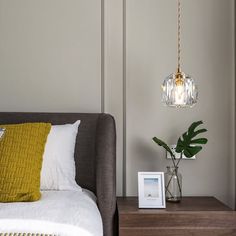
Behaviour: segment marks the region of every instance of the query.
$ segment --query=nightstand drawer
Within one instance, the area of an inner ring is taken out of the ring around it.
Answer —
[[[166,228],[168,229],[140,228],[120,228],[119,231],[119,236],[191,236],[236,236],[236,230],[234,229],[184,229],[174,229]]]
[[[138,209],[138,198],[126,197],[126,198],[117,198],[119,219],[119,236],[198,236],[236,236],[236,213],[215,198],[211,197],[187,197],[182,199],[181,203],[175,204],[168,203],[166,209]]]
[[[167,227],[174,228],[178,227],[183,228],[189,228],[187,227],[196,228],[200,227],[203,228],[232,228],[232,225],[236,230],[236,212],[234,219],[232,216],[232,212],[186,212],[182,213],[180,212],[165,213],[153,214],[150,213],[146,214],[119,214],[119,223],[120,227],[126,227],[133,228],[131,227],[148,228],[158,228]]]

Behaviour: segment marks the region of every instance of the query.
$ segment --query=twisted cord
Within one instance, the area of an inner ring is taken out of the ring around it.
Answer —
[[[181,54],[181,5],[180,0],[178,0],[178,41],[177,39],[178,43],[178,70],[180,70],[180,66]]]

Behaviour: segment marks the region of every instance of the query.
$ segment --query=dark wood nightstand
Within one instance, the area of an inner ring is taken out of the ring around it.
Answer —
[[[119,236],[194,236],[236,236],[236,213],[215,198],[213,197],[184,197],[180,203],[167,203],[167,209],[138,209],[138,201],[137,197],[117,197],[119,220]]]

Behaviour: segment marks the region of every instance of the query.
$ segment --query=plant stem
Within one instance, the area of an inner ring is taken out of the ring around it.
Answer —
[[[176,168],[175,158],[174,154],[173,157],[171,154],[171,159],[175,168]]]
[[[177,178],[178,185],[180,192],[180,196],[182,199],[182,191],[180,183],[179,177],[177,173],[177,169],[175,167],[175,171]],[[182,158],[183,152],[181,152],[180,157],[180,158],[177,163],[176,167],[178,167],[179,164]]]
[[[183,153],[181,151],[180,157],[176,165],[178,167],[179,164],[182,158]]]
[[[171,178],[169,180],[167,185],[166,186],[166,193],[168,191],[170,194],[172,198],[174,198],[172,194],[169,190],[169,188],[168,190],[171,181],[173,177],[173,175],[171,175]],[[174,169],[176,169],[175,156],[173,155],[171,155],[171,159],[173,163],[174,167]]]
[[[180,198],[182,198],[182,191],[180,183],[179,177],[177,173],[177,169],[180,162],[182,158],[183,153],[181,152],[179,160],[178,160],[176,164],[175,160],[175,156],[171,156],[171,159],[174,166],[174,171],[173,171],[175,174],[177,178],[178,187],[180,192]],[[173,177],[173,174],[172,174],[170,179],[169,180],[167,185],[166,186],[166,192],[168,191],[172,198],[174,198],[172,194],[169,190],[169,188],[168,190],[170,184]]]

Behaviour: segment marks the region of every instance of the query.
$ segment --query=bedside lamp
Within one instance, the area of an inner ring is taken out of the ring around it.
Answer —
[[[198,90],[194,80],[191,76],[186,74],[180,69],[181,51],[180,37],[181,29],[180,19],[181,15],[180,9],[181,10],[180,0],[178,0],[178,37],[177,35],[178,43],[178,62],[177,69],[176,73],[174,73],[168,76],[164,81],[162,85],[162,99],[163,103],[170,107],[175,107],[179,108],[188,107],[192,107],[197,103],[198,95]]]

